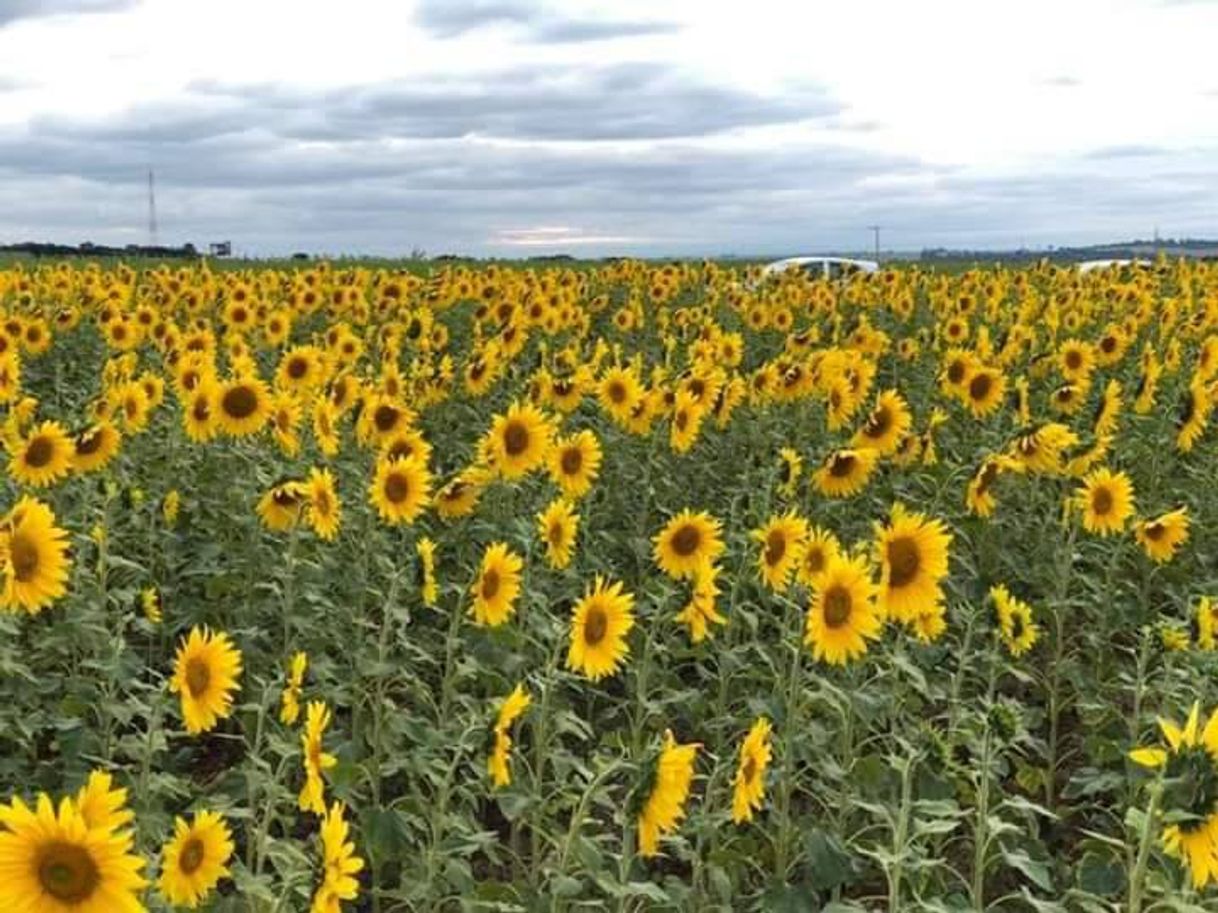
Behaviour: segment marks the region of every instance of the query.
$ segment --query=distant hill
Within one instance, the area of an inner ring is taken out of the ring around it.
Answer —
[[[1016,262],[1046,259],[1063,262],[1109,259],[1153,258],[1161,252],[1170,257],[1184,257],[1206,259],[1218,259],[1218,240],[1184,238],[1160,240],[1135,240],[1083,246],[1050,247],[1042,249],[982,250],[939,248],[922,249],[920,256],[922,261],[959,261],[963,260]]]

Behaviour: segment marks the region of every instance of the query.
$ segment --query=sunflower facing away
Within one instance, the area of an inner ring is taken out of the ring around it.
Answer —
[[[1081,487],[1075,494],[1074,506],[1082,512],[1083,525],[1086,531],[1105,536],[1122,531],[1134,508],[1134,495],[1132,482],[1124,472],[1114,473],[1105,467],[1093,471],[1086,476]]]
[[[174,672],[169,685],[171,692],[180,694],[183,719],[190,735],[210,731],[219,721],[231,715],[233,694],[240,689],[239,678],[243,658],[226,633],[212,633],[209,629],[195,626],[180,644],[175,659]]]
[[[298,798],[299,809],[321,815],[325,814],[323,773],[336,765],[338,759],[323,751],[323,736],[331,720],[331,713],[325,703],[320,701],[309,701],[306,711],[306,724],[301,734],[302,758],[305,774],[305,780]]]
[[[871,571],[864,556],[847,557],[840,555],[830,559],[823,570],[813,579],[811,603],[806,618],[804,644],[811,647],[815,659],[834,665],[843,665],[866,654],[868,641],[879,638],[882,624],[874,606],[876,588],[871,579]]]
[[[419,578],[418,582],[421,601],[425,606],[434,607],[438,599],[439,591],[435,568],[435,558],[436,546],[434,541],[428,537],[421,537],[416,544],[416,550],[419,560]]]
[[[757,560],[759,575],[767,587],[780,592],[786,588],[789,578],[799,562],[801,545],[808,534],[808,522],[790,511],[783,515],[773,517],[762,527],[752,533],[752,537],[760,546],[760,552]]]
[[[580,672],[595,682],[615,674],[629,653],[627,637],[635,622],[633,613],[634,595],[624,592],[621,582],[608,583],[598,576],[593,586],[577,603],[572,614],[569,651],[566,662],[567,668]]]
[[[1157,563],[1164,563],[1171,560],[1179,548],[1189,539],[1190,519],[1187,507],[1181,507],[1158,517],[1137,522],[1134,527],[1135,538],[1150,558]]]
[[[299,701],[301,696],[304,678],[308,667],[308,658],[306,652],[297,652],[293,655],[290,665],[286,683],[281,696],[281,707],[279,715],[280,721],[287,725],[294,725],[299,717],[300,707]]]
[[[359,891],[359,882],[355,876],[364,868],[364,860],[355,854],[355,844],[349,840],[349,826],[344,817],[346,807],[337,801],[323,817],[320,832],[322,844],[322,857],[323,869],[321,882],[313,898],[311,913],[338,913],[341,907],[341,901],[351,901],[357,898]]]
[[[670,520],[654,539],[654,558],[660,569],[674,579],[689,579],[705,564],[712,562],[722,554],[724,546],[720,536],[720,522],[705,512],[694,512],[686,509]]]
[[[489,545],[483,555],[478,577],[472,588],[474,600],[470,610],[476,625],[496,627],[508,621],[514,611],[514,603],[520,591],[523,560],[512,552],[505,543],[497,542]]]
[[[172,904],[194,909],[205,900],[221,879],[229,875],[227,864],[235,848],[229,827],[220,814],[208,811],[199,811],[189,823],[181,817],[176,818],[173,836],[162,850],[161,873],[158,882],[158,887],[163,896]]]
[[[0,564],[4,572],[4,588],[0,600],[0,608],[12,613],[22,609],[30,614],[36,614],[68,591],[66,586],[71,560],[68,556],[67,533],[56,526],[56,519],[50,508],[36,499],[24,496],[0,522]]]
[[[133,838],[131,832],[90,827],[72,800],[64,797],[57,810],[48,795],[41,793],[33,810],[18,797],[0,808],[0,906],[7,910],[34,913],[142,913],[146,909],[137,896],[147,882],[140,874],[145,862],[132,852]]]
[[[522,684],[518,684],[515,688],[501,704],[497,716],[493,729],[494,742],[488,760],[488,772],[496,788],[510,785],[511,775],[508,761],[512,744],[511,728],[514,723],[527,709],[531,703],[531,696]]]
[[[369,498],[382,520],[391,524],[412,523],[419,517],[430,502],[431,476],[425,463],[417,457],[389,459],[383,457],[377,461],[375,475],[369,488]]]
[[[1218,881],[1218,711],[1214,712],[1202,728],[1199,704],[1195,703],[1183,728],[1160,717],[1159,725],[1168,748],[1146,747],[1134,750],[1129,754],[1132,760],[1145,767],[1163,770],[1165,787],[1162,796],[1162,810],[1175,820],[1163,827],[1162,844],[1169,854],[1186,862],[1195,888],[1201,888],[1213,881]]]
[[[876,524],[876,545],[881,572],[878,607],[884,616],[905,623],[912,623],[919,614],[940,603],[942,599],[941,581],[947,576],[949,547],[953,538],[942,521],[928,518],[921,514],[907,512],[902,505],[896,504],[887,525]]]
[[[867,484],[877,464],[879,457],[878,451],[870,448],[843,449],[832,452],[813,473],[813,481],[817,490],[826,497],[841,498],[853,496],[862,490]]]
[[[697,751],[702,746],[698,743],[678,744],[668,729],[664,736],[664,743],[656,763],[651,787],[638,818],[639,852],[644,857],[652,857],[658,853],[660,837],[674,831],[686,814],[684,807],[691,788]]]
[[[998,618],[1001,637],[1011,655],[1017,657],[1022,656],[1034,646],[1039,636],[1040,628],[1034,623],[1031,605],[1011,595],[1005,585],[999,584],[991,587],[989,594],[994,602]]]
[[[736,824],[751,821],[755,812],[761,809],[764,800],[765,774],[772,757],[771,736],[771,722],[764,717],[759,717],[755,722],[741,744],[737,769],[734,782],[732,818]]]

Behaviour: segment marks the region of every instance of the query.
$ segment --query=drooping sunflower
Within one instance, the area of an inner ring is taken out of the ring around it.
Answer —
[[[302,692],[303,684],[308,665],[308,658],[306,652],[298,651],[293,656],[290,664],[284,689],[281,695],[281,706],[279,716],[280,721],[287,725],[294,725],[299,717],[300,709],[299,703]]]
[[[585,429],[573,435],[556,440],[551,448],[548,458],[549,477],[560,487],[565,495],[571,498],[580,498],[590,490],[598,475],[603,456],[600,444],[595,434],[591,430]]]
[[[691,789],[697,752],[701,743],[678,744],[670,730],[666,730],[661,751],[657,759],[650,789],[638,818],[639,852],[645,858],[658,854],[660,837],[674,831],[686,814],[684,806]]]
[[[1012,596],[1005,585],[999,584],[991,587],[989,594],[995,605],[1001,637],[1011,655],[1017,657],[1021,656],[1034,646],[1039,636],[1040,630],[1033,620],[1032,608],[1024,601]]]
[[[693,577],[702,565],[713,562],[722,554],[724,547],[720,534],[721,526],[719,521],[706,512],[695,512],[687,509],[671,519],[654,539],[654,559],[661,570],[674,579],[687,579]]]
[[[176,654],[174,670],[169,686],[171,692],[180,694],[182,713],[188,734],[197,734],[210,731],[218,722],[231,714],[234,693],[240,690],[239,678],[242,666],[242,655],[225,632],[213,633],[209,629],[196,626],[180,644]]]
[[[1211,399],[1204,385],[1195,381],[1189,385],[1181,399],[1176,424],[1176,447],[1182,452],[1190,452],[1206,429],[1212,405]]]
[[[50,507],[33,498],[23,497],[0,522],[0,561],[4,574],[4,587],[0,607],[11,613],[21,609],[30,614],[36,614],[66,593],[71,560],[68,556],[68,533],[56,526],[56,517]]]
[[[560,497],[550,503],[545,510],[537,515],[537,526],[540,538],[545,544],[547,561],[552,568],[562,569],[568,566],[573,554],[580,518],[567,499]]]
[[[133,841],[131,832],[89,827],[73,801],[64,797],[57,810],[48,794],[40,794],[33,810],[17,797],[9,805],[0,805],[0,903],[6,910],[45,913],[144,913],[139,893],[147,883],[140,873],[145,861],[131,852]]]
[[[391,524],[412,523],[420,516],[430,501],[431,476],[425,463],[416,457],[392,459],[382,457],[377,462],[375,476],[369,488],[369,498],[382,519]]]
[[[147,587],[140,592],[139,604],[145,618],[150,624],[157,625],[161,623],[163,619],[164,602],[162,594],[156,587]]]
[[[1187,507],[1183,506],[1158,517],[1137,522],[1134,527],[1135,538],[1151,559],[1158,563],[1164,563],[1171,560],[1177,551],[1189,538],[1190,520]]]
[[[817,575],[825,569],[831,559],[835,558],[842,553],[842,548],[838,539],[833,533],[818,526],[813,526],[809,530],[799,550],[796,578],[802,584],[810,586]]]
[[[305,780],[298,798],[298,806],[303,811],[310,811],[322,816],[325,812],[324,795],[325,784],[323,774],[337,764],[337,758],[323,751],[323,738],[331,720],[331,712],[323,701],[309,701],[306,710],[306,725],[301,733],[302,761],[305,773]]]
[[[1198,647],[1203,650],[1212,651],[1218,649],[1218,601],[1208,596],[1202,596],[1199,600],[1195,617],[1195,624]]]
[[[288,531],[299,522],[308,502],[309,494],[308,486],[304,481],[296,479],[287,479],[277,483],[264,493],[257,505],[257,512],[263,525],[270,530],[281,532]]]
[[[1218,710],[1211,714],[1205,725],[1201,725],[1199,704],[1195,702],[1183,728],[1160,717],[1158,724],[1168,748],[1144,747],[1130,751],[1130,758],[1141,766],[1163,770],[1162,812],[1170,815],[1172,822],[1163,826],[1162,841],[1165,851],[1187,863],[1193,886],[1199,889],[1218,879]]]
[[[615,674],[629,653],[627,637],[634,624],[633,606],[635,596],[624,591],[620,582],[609,583],[597,575],[593,585],[573,608],[569,648],[566,662],[567,668],[580,672],[595,682]]]
[[[842,449],[832,452],[813,474],[813,482],[818,491],[827,497],[840,498],[851,497],[865,488],[879,460],[879,453],[870,447],[860,449]]]
[[[493,729],[493,745],[488,760],[488,773],[496,787],[508,786],[511,782],[509,759],[512,743],[511,728],[514,723],[527,709],[531,703],[531,696],[522,684],[517,684],[513,691],[501,703]]]
[[[878,639],[882,625],[874,605],[876,587],[871,578],[871,572],[865,557],[839,555],[830,559],[824,569],[813,579],[811,603],[806,618],[804,643],[811,648],[815,659],[835,665],[843,665],[864,655],[867,650],[867,641]]]
[[[345,819],[345,804],[336,801],[323,818],[320,829],[323,867],[321,882],[314,896],[311,909],[312,913],[337,913],[341,908],[341,901],[353,901],[359,896],[359,882],[355,876],[364,868],[364,860],[355,853],[355,845],[349,838],[349,826]]]
[[[519,479],[540,466],[546,459],[552,434],[551,424],[542,412],[530,404],[514,403],[505,414],[496,416],[486,440],[487,449],[493,456],[493,466],[505,479],[512,480]]]
[[[1134,494],[1132,482],[1125,472],[1114,473],[1105,467],[1094,470],[1085,477],[1082,485],[1074,497],[1074,506],[1082,512],[1083,526],[1087,531],[1105,536],[1122,531],[1134,510]]]
[[[523,560],[512,552],[505,543],[497,542],[487,547],[482,559],[478,577],[472,588],[474,600],[470,610],[476,625],[496,627],[508,621],[515,609],[514,603],[520,591]]]
[[[883,391],[879,396],[875,408],[871,411],[862,427],[854,435],[850,443],[857,448],[870,448],[882,455],[890,454],[896,450],[902,438],[908,434],[912,425],[912,418],[909,408],[901,394],[896,389]]]
[[[227,434],[235,437],[255,434],[264,427],[271,413],[271,394],[265,383],[257,376],[247,375],[234,378],[220,385],[216,401],[216,414],[222,430]]]
[[[789,578],[799,562],[802,543],[808,532],[808,522],[793,511],[789,511],[785,514],[772,517],[764,526],[752,533],[753,539],[759,543],[758,570],[762,580],[770,589],[780,592],[786,588]]]
[[[764,717],[760,717],[755,722],[741,744],[734,783],[732,816],[733,822],[738,824],[751,821],[756,811],[760,810],[764,801],[765,783],[765,774],[772,757],[771,736],[771,722]]]
[[[205,900],[221,879],[229,876],[228,863],[234,848],[231,832],[222,815],[209,811],[195,812],[191,823],[180,817],[176,817],[173,837],[164,845],[158,887],[163,896],[172,904],[194,909]]]
[[[304,517],[318,537],[328,541],[335,538],[341,525],[342,509],[334,478],[329,469],[316,467],[311,470],[306,484],[308,495]]]
[[[30,430],[24,439],[14,442],[9,448],[10,455],[9,474],[20,484],[41,487],[50,486],[71,473],[74,449],[71,438],[58,422],[46,421]]]
[[[1107,384],[1097,406],[1093,421],[1093,433],[1097,438],[1116,434],[1122,403],[1122,388],[1119,381],[1112,379]]]
[[[85,473],[100,469],[107,465],[119,451],[122,435],[110,421],[101,421],[75,435],[73,441],[72,467],[76,472]]]
[[[435,565],[435,558],[436,546],[434,541],[425,536],[418,539],[416,546],[416,550],[419,560],[419,576],[418,583],[422,604],[429,607],[435,607],[439,594]]]
[[[896,504],[888,524],[876,524],[876,550],[881,571],[878,605],[883,616],[905,623],[912,623],[919,614],[942,601],[941,581],[947,576],[949,547],[953,537],[941,520],[928,518],[922,514],[907,512],[903,505]]]

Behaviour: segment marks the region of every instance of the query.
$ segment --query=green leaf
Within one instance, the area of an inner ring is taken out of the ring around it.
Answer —
[[[1021,850],[1008,851],[1004,850],[1002,854],[1004,861],[1010,866],[1018,870],[1043,890],[1052,891],[1052,881],[1048,866],[1044,863],[1033,859],[1025,852]]]
[[[808,880],[809,886],[819,891],[827,891],[845,883],[851,879],[854,873],[851,857],[836,838],[819,829],[812,829],[805,841],[805,848],[808,859]]]

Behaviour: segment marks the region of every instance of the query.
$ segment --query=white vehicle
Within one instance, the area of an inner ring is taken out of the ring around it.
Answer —
[[[1148,267],[1152,265],[1149,261],[1138,259],[1101,259],[1081,262],[1077,265],[1080,273],[1085,274],[1097,270],[1112,268],[1133,267]]]
[[[802,270],[812,278],[823,278],[833,281],[847,278],[860,273],[871,274],[879,271],[879,265],[876,261],[824,256],[801,256],[788,258],[768,264],[763,268],[761,276],[763,280],[794,269]]]

